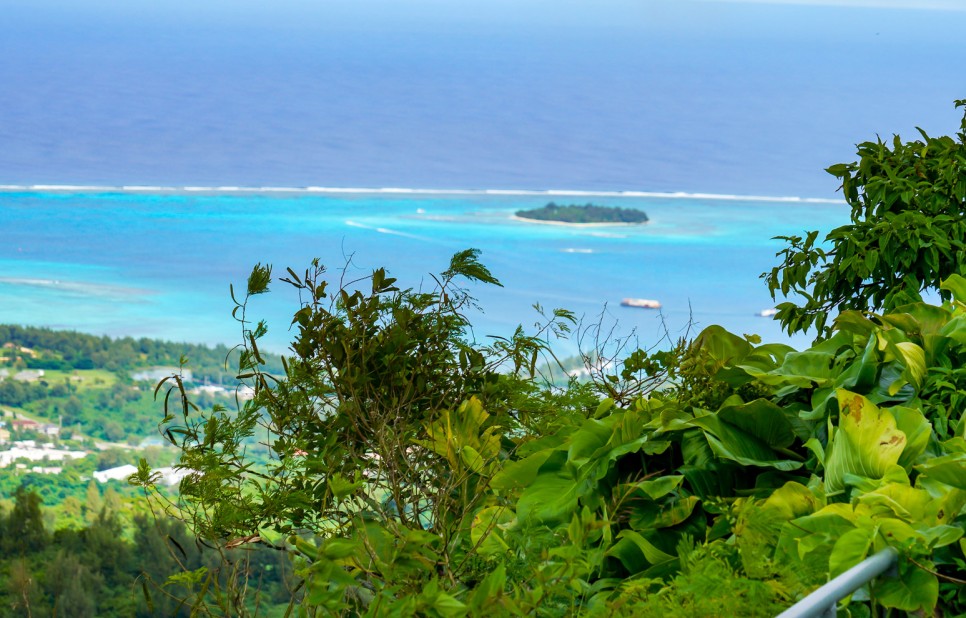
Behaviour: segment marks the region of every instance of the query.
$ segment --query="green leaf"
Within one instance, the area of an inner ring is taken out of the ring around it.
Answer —
[[[821,386],[836,376],[832,369],[832,361],[835,354],[818,348],[813,348],[802,352],[794,352],[786,355],[781,366],[772,373],[786,378],[815,383]]]
[[[756,437],[772,448],[786,448],[794,442],[795,436],[791,423],[783,410],[773,403],[764,399],[757,399],[749,403],[741,405],[723,407],[718,413],[718,417],[728,423],[737,427],[751,435]]]
[[[690,424],[705,430],[705,437],[710,447],[716,456],[725,459],[747,466],[772,467],[784,471],[788,471],[800,468],[802,463],[781,458],[764,442],[758,438],[728,423],[714,415],[695,418]]]
[[[919,409],[902,406],[895,406],[887,409],[895,417],[897,427],[906,437],[906,444],[897,463],[908,471],[925,451],[933,434],[932,425]]]
[[[960,540],[964,535],[965,532],[961,526],[940,525],[924,529],[920,532],[925,537],[927,546],[931,548],[941,548],[952,544]]]
[[[506,585],[506,569],[503,563],[499,563],[473,590],[470,594],[468,601],[469,606],[474,610],[474,615],[484,615],[485,612],[494,610],[493,602],[503,595]]]
[[[531,485],[536,478],[540,469],[552,455],[566,460],[566,453],[561,451],[555,451],[551,449],[545,449],[537,452],[523,459],[506,463],[500,471],[494,475],[491,481],[491,486],[494,490],[502,492],[525,488]]]
[[[327,481],[328,486],[334,498],[338,502],[350,495],[362,487],[365,483],[359,476],[353,481],[347,480],[341,473],[337,472],[328,476]]]
[[[451,259],[449,268],[441,273],[446,279],[451,279],[457,276],[461,276],[471,281],[478,281],[503,287],[502,285],[479,260],[480,250],[471,248],[459,252],[453,255]]]
[[[919,388],[922,386],[926,373],[926,362],[924,350],[916,344],[911,342],[900,342],[894,345],[901,354],[902,365],[906,368],[902,375],[908,382]]]
[[[268,286],[271,280],[271,265],[263,265],[259,262],[253,269],[247,281],[247,294],[250,296],[261,294],[268,291]]]
[[[754,349],[748,341],[729,332],[720,326],[713,325],[704,329],[693,341],[692,347],[700,349],[723,364],[730,364],[743,358]]]
[[[677,558],[664,552],[655,546],[641,534],[632,530],[624,530],[618,536],[618,541],[606,552],[607,556],[615,557],[632,573],[638,573],[650,566],[658,565],[670,562]]]
[[[470,610],[466,605],[459,601],[454,597],[441,590],[437,579],[433,579],[424,587],[418,598],[419,605],[423,608],[422,615],[430,615],[437,614],[443,618],[457,618],[465,615]]]
[[[464,445],[459,450],[460,457],[464,464],[474,472],[481,474],[484,472],[484,460],[474,448],[468,445]]]
[[[654,503],[646,503],[639,506],[632,513],[629,522],[631,528],[641,531],[650,531],[675,526],[687,520],[693,513],[700,500],[697,496],[689,496],[662,504]]]
[[[940,288],[942,290],[950,292],[955,300],[961,303],[966,303],[966,278],[965,278],[958,274],[952,274],[941,283]]]
[[[656,479],[643,481],[634,485],[642,490],[653,500],[657,500],[666,495],[678,487],[684,479],[684,476],[675,475],[673,476],[664,476]]]
[[[942,337],[947,337],[960,344],[966,344],[966,314],[960,314],[949,320],[942,328],[939,333]]]
[[[966,490],[966,453],[955,453],[948,455],[931,459],[927,462],[915,466],[916,469],[932,479],[962,490]]]
[[[845,486],[844,481],[847,473],[874,479],[881,478],[889,467],[897,463],[906,444],[906,436],[897,428],[895,418],[887,411],[881,410],[862,396],[839,388],[837,395],[839,410],[839,425],[830,441],[825,464],[826,474],[826,488],[830,496],[842,492]]]
[[[829,571],[830,577],[836,577],[864,560],[867,556],[877,529],[864,527],[851,530],[839,537],[834,546],[829,560]]]
[[[933,575],[910,563],[899,562],[899,575],[896,579],[883,577],[876,580],[874,588],[876,600],[884,606],[908,612],[922,611],[926,615],[932,615],[938,599],[938,579]]]
[[[503,537],[503,531],[501,527],[510,523],[514,520],[514,514],[509,508],[501,506],[489,506],[480,510],[474,517],[470,532],[471,542],[481,556],[501,555],[507,552],[509,548]]]
[[[517,504],[517,518],[520,523],[559,522],[568,519],[577,506],[579,487],[571,467],[567,465],[566,453],[557,450],[543,465],[535,479],[523,492]]]

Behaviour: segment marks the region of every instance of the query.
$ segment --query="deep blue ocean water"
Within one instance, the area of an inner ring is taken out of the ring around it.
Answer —
[[[611,313],[649,339],[658,329],[653,313],[616,308],[622,296],[659,298],[672,329],[681,327],[690,309],[699,325],[720,322],[737,331],[780,337],[774,324],[752,315],[772,303],[757,275],[774,263],[775,235],[830,228],[848,220],[844,206],[831,203],[671,197],[552,196],[558,200],[642,207],[654,220],[647,228],[577,229],[521,224],[508,218],[516,208],[539,206],[552,198],[544,195],[194,191],[118,190],[122,187],[306,187],[622,191],[835,198],[836,183],[822,168],[853,158],[855,143],[896,132],[912,138],[917,125],[934,134],[955,132],[960,116],[951,103],[966,96],[966,11],[851,8],[710,2],[436,2],[186,2],[0,1],[0,217],[0,321],[210,342],[235,340],[227,283],[240,284],[255,261],[299,268],[315,255],[335,269],[352,253],[359,272],[384,264],[413,286],[460,248],[477,247],[506,288],[478,291],[486,313],[477,319],[480,331],[506,333],[515,323],[532,321],[530,303],[567,307],[590,317],[608,303]],[[258,305],[279,325],[295,300],[271,295]],[[284,327],[273,328],[273,342],[283,344]],[[87,187],[51,191],[41,185]]]

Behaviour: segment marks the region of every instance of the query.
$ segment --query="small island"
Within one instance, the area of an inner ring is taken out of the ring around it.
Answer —
[[[635,209],[594,205],[590,203],[583,205],[561,205],[551,202],[541,208],[526,210],[520,210],[515,213],[516,218],[535,222],[583,225],[637,225],[647,223],[649,219],[643,211]]]

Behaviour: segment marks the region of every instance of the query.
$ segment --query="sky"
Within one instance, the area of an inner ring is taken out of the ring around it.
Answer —
[[[966,0],[700,0],[710,2],[785,5],[827,6],[842,7],[854,7],[874,9],[902,9],[927,10],[966,11]]]

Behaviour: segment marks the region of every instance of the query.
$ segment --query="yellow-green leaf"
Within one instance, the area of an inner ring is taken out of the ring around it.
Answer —
[[[906,435],[898,429],[894,416],[887,411],[880,409],[863,396],[839,388],[837,395],[839,410],[839,425],[832,438],[825,465],[826,471],[826,488],[830,496],[842,492],[845,486],[844,481],[846,475],[851,474],[874,479],[881,478],[889,467],[897,463],[906,444]]]

